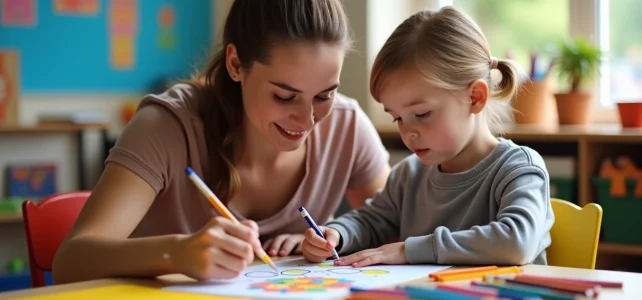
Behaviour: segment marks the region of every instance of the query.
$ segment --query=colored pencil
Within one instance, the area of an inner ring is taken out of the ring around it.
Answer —
[[[364,292],[371,293],[385,294],[390,295],[405,296],[406,294],[403,290],[397,289],[368,289],[353,287],[351,287],[350,290],[351,293],[366,293]]]
[[[472,285],[494,288],[499,291],[499,297],[540,297],[553,300],[575,300],[575,296],[563,293],[559,293],[552,291],[548,289],[536,288],[531,288],[519,286],[505,285],[483,282],[471,282]]]
[[[447,281],[467,279],[476,278],[482,278],[487,275],[497,275],[504,274],[517,273],[521,272],[520,268],[515,266],[510,267],[504,267],[488,271],[481,271],[469,273],[458,274],[442,276],[439,276],[435,279],[438,281]]]
[[[299,211],[301,215],[315,232],[318,236],[324,239],[325,239],[325,237],[315,222],[309,214],[305,209],[305,208],[300,206]],[[339,260],[340,258],[336,250],[337,249],[332,248],[331,253],[335,260]]]
[[[407,292],[407,296],[414,299],[432,299],[455,300],[479,300],[486,299],[486,297],[472,296],[450,291],[434,289],[435,288],[424,288],[413,286],[405,286],[400,288]]]
[[[530,278],[541,279],[551,281],[559,282],[580,283],[594,285],[598,285],[602,287],[615,288],[622,288],[624,283],[620,282],[605,281],[587,280],[573,279],[567,278],[551,277],[535,275],[530,275],[520,274],[515,277],[521,279],[526,278]]]
[[[484,266],[482,267],[467,268],[461,269],[451,270],[441,271],[429,274],[429,277],[435,279],[440,276],[443,276],[459,274],[470,273],[482,271],[488,271],[493,270],[499,268],[496,266]]]
[[[187,167],[186,172],[189,178],[204,195],[208,199],[211,204],[221,215],[237,224],[241,224],[231,213],[219,199],[215,195],[207,186],[195,172],[189,167]],[[278,270],[275,265],[270,258],[261,247],[256,251],[257,256],[272,268],[276,272],[278,273]]]
[[[499,295],[496,289],[489,288],[483,287],[468,287],[452,285],[444,284],[438,284],[437,289],[450,291],[473,296],[486,297],[495,297]]]
[[[397,300],[408,299],[407,294],[404,290],[388,289],[365,289],[352,287],[350,290],[351,293],[346,299],[360,300],[364,299],[372,299],[393,300]]]
[[[509,283],[526,285],[538,287],[543,288],[547,288],[561,292],[573,293],[583,295],[587,297],[597,297],[599,294],[599,286],[595,285],[580,284],[559,282],[547,281],[542,280],[538,279],[523,279],[493,278],[489,278],[492,280],[504,281]]]

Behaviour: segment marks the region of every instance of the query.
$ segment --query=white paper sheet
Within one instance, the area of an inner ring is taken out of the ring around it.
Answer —
[[[361,268],[345,267],[335,267],[332,260],[319,264],[309,263],[302,258],[275,262],[280,274],[275,273],[269,266],[263,264],[246,268],[242,275],[232,280],[221,280],[170,286],[163,288],[169,290],[225,296],[259,298],[286,299],[326,299],[345,296],[349,294],[350,287],[367,288],[377,288],[386,287],[427,276],[431,273],[448,268],[450,266],[426,265],[378,265]]]

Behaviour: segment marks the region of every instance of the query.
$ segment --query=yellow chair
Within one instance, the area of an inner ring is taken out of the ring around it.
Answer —
[[[603,213],[602,208],[599,204],[591,203],[582,208],[570,202],[558,199],[551,199],[552,208],[555,215],[555,222],[550,232],[552,241],[551,245],[547,250],[547,260],[549,265],[590,269],[594,269],[595,265]]]

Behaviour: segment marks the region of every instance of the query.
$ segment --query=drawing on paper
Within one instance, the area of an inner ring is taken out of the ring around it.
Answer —
[[[448,266],[414,265],[380,265],[357,268],[350,266],[335,266],[331,260],[320,263],[310,263],[302,259],[293,259],[275,262],[279,273],[274,271],[268,266],[263,264],[247,267],[240,277],[228,280],[218,280],[189,285],[178,285],[165,287],[162,289],[222,296],[258,298],[302,299],[325,299],[345,297],[350,294],[350,287],[365,288],[374,288],[390,286],[402,282],[424,277],[428,274],[447,268]]]
[[[345,279],[318,277],[304,277],[300,278],[284,278],[272,279],[261,282],[252,283],[248,289],[259,290],[265,292],[290,293],[315,292],[326,292],[330,290],[346,289],[351,287],[352,280]]]

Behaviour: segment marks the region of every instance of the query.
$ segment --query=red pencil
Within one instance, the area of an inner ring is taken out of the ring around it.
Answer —
[[[526,275],[522,274],[515,277],[517,279],[524,279],[522,278],[531,279],[535,279],[546,280],[556,282],[560,282],[575,283],[593,285],[598,285],[602,287],[617,288],[623,288],[623,282],[598,281],[594,280],[584,280],[564,278],[554,277],[550,277],[535,275]]]
[[[599,296],[599,286],[595,285],[583,284],[579,284],[567,282],[556,282],[538,279],[516,279],[506,279],[497,279],[500,281],[522,285],[538,287],[546,288],[558,291],[567,293],[580,294],[590,298]]]

